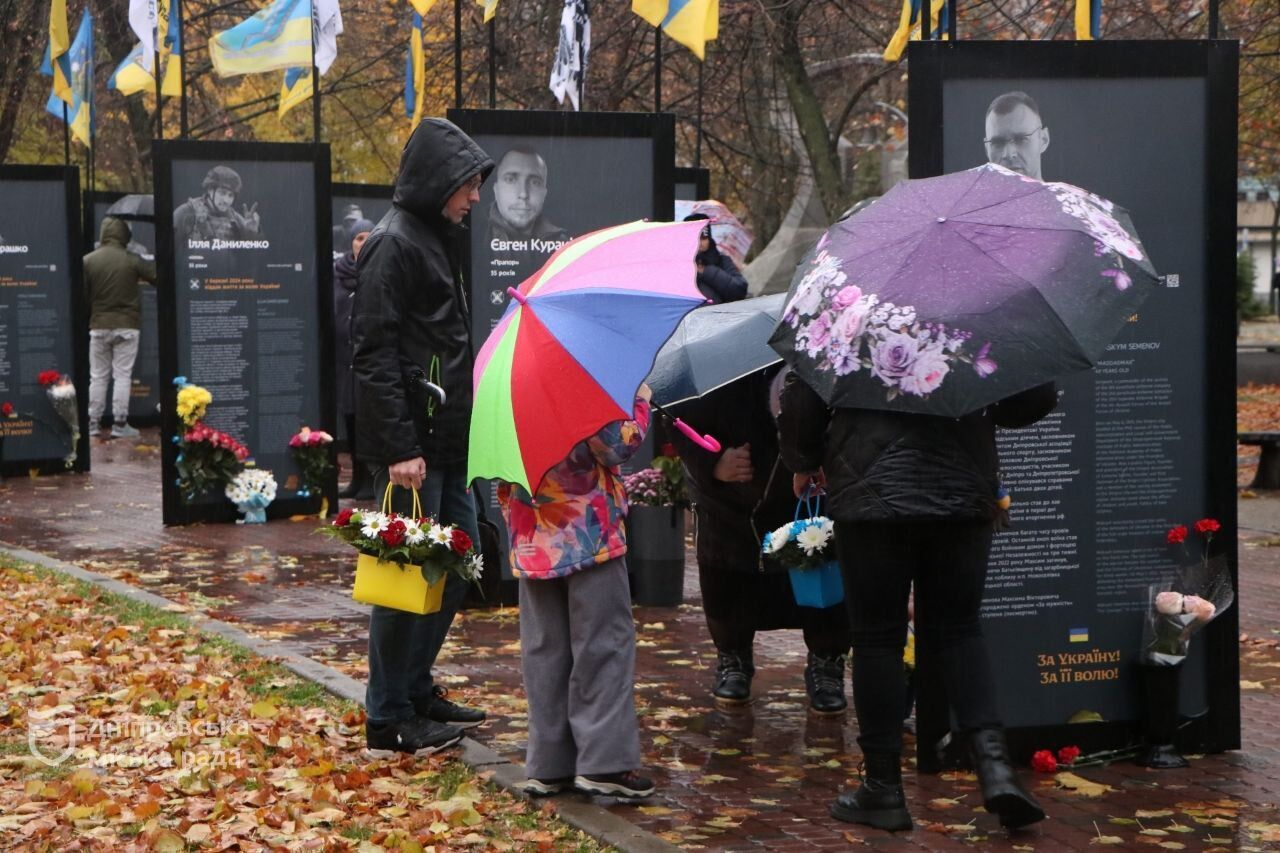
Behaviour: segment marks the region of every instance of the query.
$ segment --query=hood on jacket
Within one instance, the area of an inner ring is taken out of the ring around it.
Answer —
[[[431,118],[422,121],[414,131],[403,149],[392,202],[426,222],[438,225],[445,222],[442,212],[445,203],[464,183],[477,174],[487,178],[494,168],[494,162],[472,139],[453,123],[441,118]]]
[[[132,236],[131,230],[126,222],[111,216],[105,216],[100,227],[100,243],[106,243],[111,242],[123,248],[128,246]]]

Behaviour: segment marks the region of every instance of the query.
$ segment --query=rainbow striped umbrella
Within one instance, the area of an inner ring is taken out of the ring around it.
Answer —
[[[638,221],[593,232],[570,241],[549,258],[545,265],[516,289],[510,288],[511,303],[479,352],[474,369],[474,408],[471,422],[468,479],[491,478],[519,484],[533,495],[548,470],[565,458],[574,446],[611,422],[631,418],[635,393],[651,368],[657,352],[687,312],[706,302],[696,287],[694,261],[702,222],[661,223]]]

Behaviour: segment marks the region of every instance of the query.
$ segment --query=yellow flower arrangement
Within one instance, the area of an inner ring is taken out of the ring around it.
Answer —
[[[177,414],[189,428],[204,417],[207,407],[212,401],[212,395],[205,389],[199,386],[188,384],[180,388],[177,397]]]

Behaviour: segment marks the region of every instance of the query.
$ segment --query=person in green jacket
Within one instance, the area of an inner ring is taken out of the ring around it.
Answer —
[[[113,380],[112,411],[114,422],[111,432],[113,437],[137,437],[138,431],[127,422],[133,368],[138,351],[141,321],[139,280],[155,285],[156,277],[155,263],[127,250],[132,234],[127,222],[108,216],[101,221],[100,246],[83,258],[83,269],[90,309],[90,348],[89,423],[92,431],[99,432],[106,405],[108,383]]]

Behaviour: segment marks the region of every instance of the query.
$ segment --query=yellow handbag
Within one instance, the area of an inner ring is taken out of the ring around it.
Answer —
[[[435,583],[428,583],[423,576],[420,566],[383,561],[374,556],[361,553],[357,560],[355,579],[352,594],[353,599],[360,602],[424,615],[440,610],[447,576],[443,576]],[[390,513],[393,484],[388,484],[382,505],[382,512]],[[422,511],[416,488],[413,492],[413,511],[415,519],[421,517]]]

